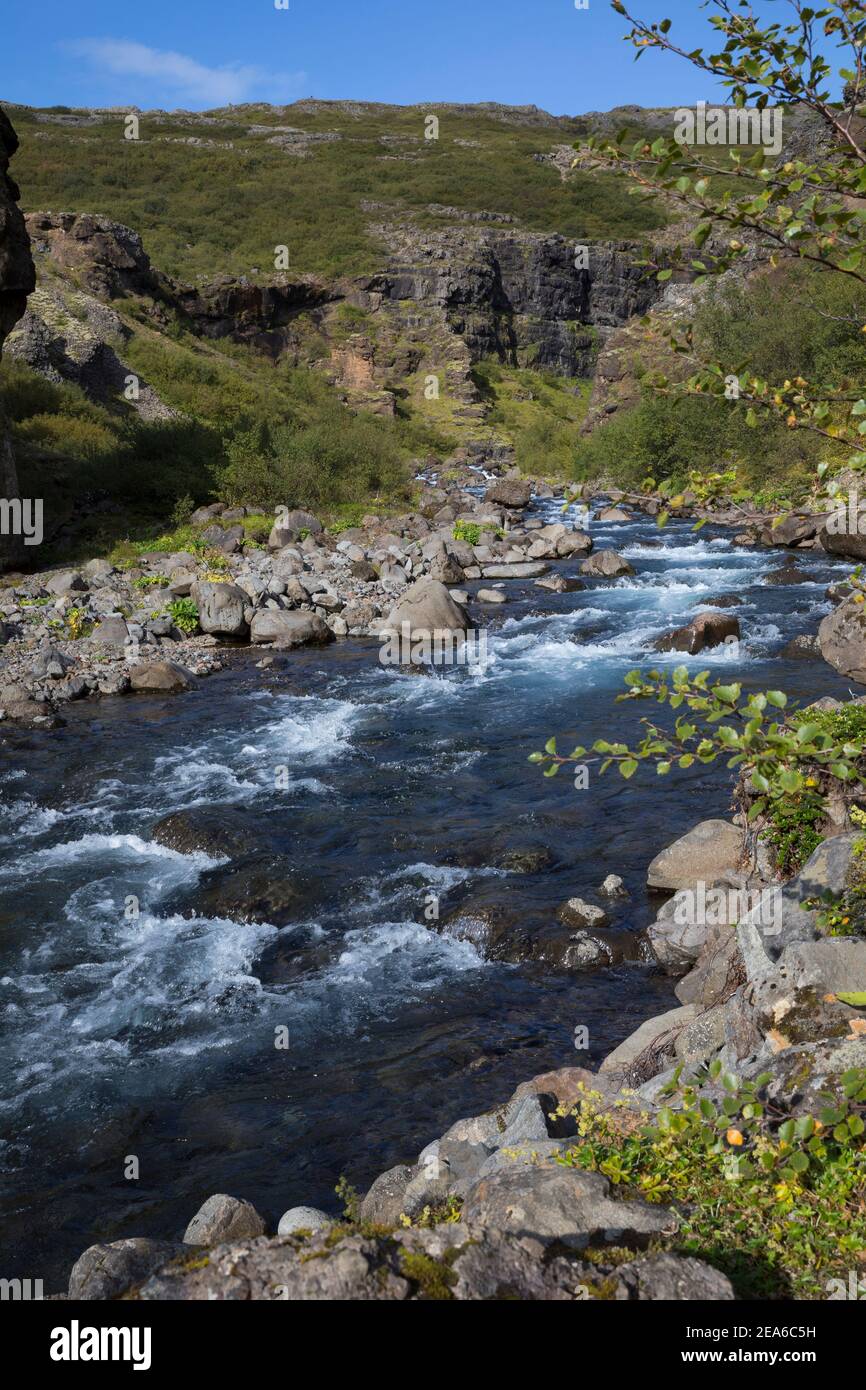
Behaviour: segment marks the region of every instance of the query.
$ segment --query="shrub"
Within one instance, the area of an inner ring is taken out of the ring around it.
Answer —
[[[634,1189],[651,1202],[677,1203],[682,1225],[670,1244],[676,1252],[700,1257],[729,1275],[740,1298],[827,1298],[832,1276],[845,1276],[866,1247],[866,1070],[851,1069],[823,1097],[818,1114],[792,1114],[782,1098],[768,1106],[763,1098],[769,1073],[746,1083],[714,1062],[686,1082],[679,1067],[661,1097],[668,1101],[652,1124],[621,1126],[599,1104],[601,1098],[588,1091],[576,1108],[579,1136],[564,1160],[567,1165],[600,1172],[614,1184]]]

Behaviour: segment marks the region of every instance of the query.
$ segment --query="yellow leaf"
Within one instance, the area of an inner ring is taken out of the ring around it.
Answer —
[[[727,1130],[726,1138],[728,1143],[734,1146],[740,1146],[745,1142],[742,1134],[739,1130],[732,1128]]]

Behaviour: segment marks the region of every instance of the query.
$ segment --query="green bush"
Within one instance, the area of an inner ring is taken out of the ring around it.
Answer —
[[[667,1244],[677,1252],[702,1258],[729,1275],[740,1298],[827,1298],[830,1278],[845,1278],[866,1247],[866,1071],[849,1070],[828,1090],[816,1115],[790,1113],[781,1097],[768,1106],[762,1097],[769,1073],[747,1084],[715,1062],[686,1083],[680,1067],[662,1095],[668,1102],[652,1123],[619,1125],[598,1094],[587,1092],[576,1108],[579,1136],[564,1161],[567,1165],[600,1172],[616,1185],[635,1190],[651,1202],[676,1203],[681,1214],[680,1231]]]

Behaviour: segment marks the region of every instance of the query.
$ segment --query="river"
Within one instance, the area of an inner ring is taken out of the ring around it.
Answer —
[[[767,586],[762,576],[785,563],[785,552],[737,549],[728,534],[673,521],[662,533],[645,520],[590,526],[596,549],[613,546],[631,561],[637,575],[560,595],[509,580],[510,603],[490,610],[489,663],[483,672],[414,676],[380,666],[376,641],[354,640],[257,665],[261,652],[233,654],[229,667],[181,698],[124,698],[66,707],[67,727],[47,735],[5,728],[0,755],[0,1048],[1,1276],[43,1278],[47,1292],[63,1289],[71,1263],[88,1244],[134,1235],[176,1238],[207,1195],[223,1191],[251,1200],[271,1222],[296,1202],[338,1209],[333,1187],[342,1174],[361,1189],[386,1166],[409,1160],[452,1121],[507,1098],[517,1083],[542,1070],[588,1061],[574,1050],[574,1028],[586,1026],[593,1065],[647,1017],[674,1005],[673,981],[637,962],[581,975],[485,962],[471,945],[429,930],[424,913],[434,894],[442,911],[483,889],[540,921],[571,895],[594,897],[607,873],[621,874],[632,896],[614,910],[615,925],[639,932],[658,910],[644,886],[649,858],[702,817],[728,814],[727,771],[697,767],[661,782],[644,768],[627,784],[613,771],[579,791],[567,775],[548,780],[526,758],[554,732],[585,743],[601,736],[635,740],[641,707],[614,703],[628,669],[683,660],[649,655],[654,637],[687,620],[700,600],[735,592],[744,641],[693,660],[692,666],[807,699],[846,692],[846,684],[822,661],[783,661],[781,647],[829,611],[825,585],[849,568],[810,553],[796,555],[805,583]],[[218,861],[174,852],[151,841],[153,823],[174,809],[228,805],[244,809],[261,851],[301,885],[303,907],[290,926],[244,925],[204,912],[197,895]],[[544,870],[518,874],[495,866],[510,849],[546,851]],[[535,512],[559,520],[559,504],[542,503]],[[576,575],[580,557],[555,568]]]

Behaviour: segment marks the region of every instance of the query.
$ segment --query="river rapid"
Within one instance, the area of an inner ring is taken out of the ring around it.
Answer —
[[[613,910],[614,924],[639,933],[658,910],[644,883],[649,859],[698,820],[730,810],[727,771],[697,767],[661,781],[644,768],[627,784],[613,770],[579,791],[567,774],[548,780],[526,758],[553,733],[587,744],[599,736],[636,741],[642,707],[614,703],[629,669],[683,661],[649,653],[655,637],[688,620],[703,599],[736,593],[743,641],[690,660],[690,666],[805,699],[845,694],[847,686],[823,661],[785,661],[781,648],[829,612],[826,584],[850,568],[809,552],[795,555],[804,582],[780,587],[764,580],[787,561],[785,552],[736,548],[727,532],[642,521],[589,525],[596,549],[616,548],[637,574],[557,596],[522,581],[507,581],[508,604],[470,611],[490,623],[488,663],[483,671],[414,675],[381,666],[374,640],[351,640],[256,665],[262,653],[235,653],[228,668],[180,698],[121,698],[66,707],[67,726],[49,735],[5,728],[0,753],[0,1276],[43,1278],[47,1292],[63,1289],[72,1262],[88,1244],[134,1235],[176,1238],[208,1194],[222,1192],[249,1199],[271,1223],[297,1202],[339,1210],[333,1187],[342,1174],[361,1189],[386,1167],[408,1160],[452,1122],[508,1098],[515,1085],[544,1069],[597,1062],[643,1020],[675,1004],[672,981],[640,962],[582,974],[486,962],[471,944],[431,931],[424,918],[434,897],[442,912],[482,891],[541,921],[570,896],[596,897],[606,874],[621,874],[632,896]],[[180,854],[151,841],[152,825],[172,810],[241,806],[264,852],[303,886],[304,904],[289,926],[209,916],[198,894],[220,858]],[[496,867],[510,851],[546,851],[547,867],[527,874]],[[575,1053],[574,1029],[589,1030],[589,1053]],[[559,503],[538,503],[534,514],[560,520]],[[580,557],[553,567],[577,575]]]

